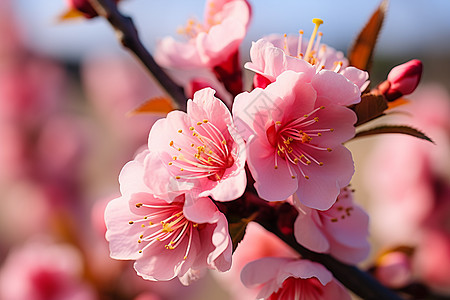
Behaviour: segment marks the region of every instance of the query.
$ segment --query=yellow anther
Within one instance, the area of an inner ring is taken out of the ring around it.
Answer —
[[[178,179],[182,178],[179,176],[174,177],[177,179]]]
[[[197,125],[202,125],[202,122],[197,122]]]
[[[149,218],[147,217],[146,215],[144,218],[145,220]]]
[[[139,240],[138,239],[138,243],[141,243],[143,241]]]
[[[144,204],[141,203],[137,203],[135,206],[138,208],[139,208]]]
[[[142,250],[139,250],[138,253],[142,253]]]
[[[130,226],[131,224],[135,224],[134,223],[133,221],[129,221]]]
[[[294,179],[297,177],[293,175],[292,174],[291,178]]]
[[[277,125],[281,125],[281,121],[276,121],[275,124]]]
[[[311,161],[307,160],[309,161],[306,161],[306,164],[309,165],[311,164]]]
[[[208,121],[209,120],[205,119],[204,118],[203,123],[208,123]]]
[[[193,143],[192,142],[191,147],[194,147],[196,145]]]
[[[305,119],[306,118],[310,116],[307,114],[304,115]]]
[[[177,160],[177,156],[175,156],[171,159],[176,160]]]
[[[192,131],[194,130],[194,127],[190,126],[192,127],[188,128]]]
[[[319,138],[321,135],[322,137],[322,133],[318,133]]]
[[[212,154],[213,152],[214,151],[210,150],[209,149],[208,154]]]
[[[226,145],[226,141],[224,139],[222,142],[223,145]]]
[[[180,171],[184,171],[184,169],[182,168],[180,168]]]
[[[331,222],[337,222],[339,220],[337,218],[333,218],[332,217]]]
[[[150,221],[149,224],[150,226],[154,225],[154,223]]]
[[[325,106],[321,106],[320,109],[325,109]]]
[[[314,120],[316,122],[318,122],[319,121],[319,117],[315,117]]]
[[[171,162],[169,162],[168,165],[170,166],[174,163]]]
[[[298,158],[295,158],[294,161],[295,164],[299,163],[298,162]]]
[[[278,169],[278,166],[276,165],[275,164],[274,169]]]
[[[172,141],[170,141],[169,145],[172,146],[174,145],[174,142]]]
[[[181,148],[176,149],[179,151],[181,151]]]
[[[323,166],[325,164],[323,162],[319,162],[319,166]]]
[[[305,179],[309,179],[309,176],[305,175],[304,177]]]
[[[327,151],[330,152],[333,150],[331,148],[327,148]]]
[[[142,239],[143,237],[143,235],[139,235],[141,236],[138,238]]]
[[[209,162],[213,160],[212,159],[211,157],[208,157],[208,160]]]
[[[180,129],[179,128],[178,133],[182,133],[182,129]]]
[[[334,129],[332,128],[330,128],[330,132],[334,132]]]
[[[197,228],[199,224],[195,223],[193,225],[194,228]]]
[[[168,233],[175,231],[172,228],[170,223],[162,223],[163,228],[162,231]]]
[[[145,226],[145,224],[142,224],[141,227],[144,228]]]

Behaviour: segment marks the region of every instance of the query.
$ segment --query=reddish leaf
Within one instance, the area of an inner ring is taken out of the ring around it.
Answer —
[[[392,109],[402,105],[409,104],[410,102],[410,100],[403,98],[399,98],[395,100],[388,103],[388,109]]]
[[[148,113],[153,113],[166,114],[175,109],[176,109],[172,102],[170,98],[164,97],[155,97],[145,102],[137,108],[129,112],[128,115],[132,115]]]
[[[379,134],[393,133],[397,133],[409,135],[415,137],[434,143],[433,140],[426,135],[422,132],[414,128],[408,126],[400,125],[385,125],[381,126],[366,130],[358,132],[353,139],[361,137],[374,135]]]
[[[63,22],[69,20],[80,18],[84,17],[84,15],[79,11],[73,8],[69,8],[68,10],[58,17],[58,20],[59,22]]]
[[[361,102],[357,104],[353,105],[348,108],[352,109],[356,113],[358,120],[355,126],[359,126],[383,115],[383,113],[388,107],[387,100],[381,95],[369,94],[365,94],[361,96]]]
[[[371,61],[378,36],[380,32],[385,16],[388,6],[388,0],[383,0],[377,9],[373,14],[366,25],[359,34],[349,51],[348,58],[351,65],[357,68],[364,70],[368,70],[370,67]]]

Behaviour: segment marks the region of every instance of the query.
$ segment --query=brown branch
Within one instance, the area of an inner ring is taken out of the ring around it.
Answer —
[[[104,17],[111,24],[115,31],[119,40],[124,47],[132,51],[136,56],[140,60],[155,79],[159,83],[160,87],[168,93],[178,105],[181,110],[186,110],[186,98],[184,94],[183,88],[177,85],[164,71],[155,61],[152,56],[143,45],[139,38],[137,30],[131,18],[123,15],[118,11],[116,3],[112,0],[89,0],[91,4],[99,15]]]
[[[219,208],[228,216],[233,216],[237,219],[245,218],[257,211],[258,213],[254,221],[258,223],[270,232],[274,234],[299,253],[304,258],[320,263],[333,273],[334,277],[339,281],[347,288],[363,299],[376,300],[401,300],[401,297],[381,284],[369,274],[361,270],[354,266],[345,264],[337,260],[330,255],[317,253],[309,250],[297,243],[292,230],[286,230],[288,227],[292,229],[296,214],[291,211],[296,209],[286,203],[279,205],[273,205],[268,202],[263,200],[256,196],[256,192],[253,188],[252,183],[247,186],[247,191],[240,199],[230,202],[218,203]],[[282,224],[283,230],[280,229]]]

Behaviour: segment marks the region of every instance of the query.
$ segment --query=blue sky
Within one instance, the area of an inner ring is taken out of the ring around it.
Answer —
[[[313,29],[312,18],[321,18],[326,22],[320,27],[324,34],[323,42],[341,50],[345,51],[357,33],[380,2],[379,0],[345,0],[341,1],[331,0],[300,1],[294,0],[276,1],[272,0],[249,0],[253,6],[253,20],[243,47],[248,48],[252,40],[256,40],[266,34],[275,33],[294,33],[303,28],[308,36]],[[65,0],[15,0],[14,3],[18,18],[26,33],[29,45],[47,54],[66,59],[77,59],[84,54],[99,51],[120,51],[111,28],[102,19],[57,24],[56,18],[66,7]],[[402,57],[409,57],[438,54],[450,52],[450,0],[410,0],[406,1],[392,0],[377,49],[377,55],[392,55]],[[169,35],[176,35],[176,28],[185,23],[187,18],[197,16],[200,20],[203,13],[204,1],[196,0],[126,0],[121,5],[121,9],[135,19],[143,41],[152,50],[157,39]]]

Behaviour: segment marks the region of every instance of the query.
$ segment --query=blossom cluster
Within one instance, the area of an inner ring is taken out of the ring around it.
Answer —
[[[198,278],[209,268],[224,272],[230,269],[233,245],[228,229],[227,217],[219,208],[219,203],[246,198],[247,182],[250,177],[258,197],[271,205],[284,202],[294,208],[297,215],[293,230],[297,242],[310,250],[329,254],[346,263],[358,263],[367,257],[370,248],[368,242],[368,216],[353,200],[349,184],[355,170],[351,153],[343,144],[355,136],[356,113],[348,107],[361,102],[361,93],[369,86],[368,73],[350,66],[343,54],[320,42],[323,33],[317,33],[322,20],[314,19],[315,27],[310,40],[303,39],[303,32],[297,37],[270,36],[253,43],[250,52],[251,61],[244,65],[255,73],[254,88],[249,92],[237,93],[233,82],[217,73],[218,66],[237,67],[233,64],[250,18],[249,4],[245,0],[207,1],[204,25],[191,20],[182,33],[188,37],[188,42],[179,42],[167,37],[158,45],[156,59],[163,66],[168,68],[212,70],[228,92],[233,96],[231,112],[229,106],[217,97],[214,88],[200,86],[187,103],[187,111],[173,111],[153,125],[149,133],[148,144],[134,159],[125,165],[119,177],[121,196],[109,203],[104,213],[112,258],[135,260],[134,268],[141,277],[151,280],[167,280],[177,277],[185,285]],[[300,257],[267,257],[247,265],[242,272],[242,282],[249,287],[256,284],[264,286],[258,297],[274,299],[282,299],[300,293],[315,295],[349,295],[323,266]],[[199,79],[189,78],[190,83]]]

